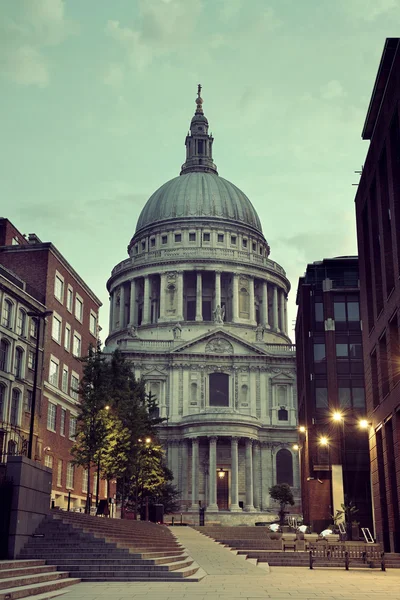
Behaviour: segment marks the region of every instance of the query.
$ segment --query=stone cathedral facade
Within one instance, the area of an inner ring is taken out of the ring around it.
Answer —
[[[133,363],[136,375],[145,379],[148,389],[157,399],[160,415],[166,419],[160,433],[181,499],[182,511],[198,513],[199,503],[223,523],[267,519],[276,509],[269,497],[269,486],[286,481],[291,485],[298,505],[300,501],[298,456],[292,445],[297,442],[297,410],[294,348],[288,336],[286,303],[290,285],[281,266],[269,258],[270,248],[263,234],[259,217],[246,195],[233,184],[219,176],[212,155],[213,140],[203,110],[199,87],[196,108],[186,140],[186,160],[179,175],[159,188],[144,206],[128,248],[129,258],[116,265],[107,284],[110,295],[109,335],[106,341],[106,352],[118,347]]]

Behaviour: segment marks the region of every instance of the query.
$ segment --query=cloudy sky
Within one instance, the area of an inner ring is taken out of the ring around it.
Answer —
[[[246,192],[259,214],[274,259],[284,267],[291,282],[290,321],[294,321],[296,284],[307,263],[326,257],[356,253],[354,210],[354,185],[369,146],[360,137],[385,38],[398,35],[400,23],[400,0],[155,0],[0,0],[0,95],[1,99],[0,194],[1,216],[7,217],[24,233],[35,232],[44,241],[52,241],[103,301],[102,326],[107,329],[108,296],[104,285],[114,265],[127,257],[126,250],[145,200],[164,182],[178,175],[185,154],[184,140],[195,105],[197,83],[203,84],[204,109],[214,136],[214,158],[220,173]]]

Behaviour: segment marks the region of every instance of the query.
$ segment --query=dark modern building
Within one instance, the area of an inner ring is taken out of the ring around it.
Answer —
[[[368,438],[365,419],[366,415],[361,325],[359,307],[359,278],[357,257],[344,256],[315,262],[308,265],[305,275],[299,279],[296,302],[298,306],[296,325],[297,376],[300,436],[299,446],[301,470],[302,503],[305,523],[310,524],[315,531],[320,531],[332,522],[331,515],[341,508],[342,503],[352,501],[358,508],[357,519],[363,528],[372,526]],[[359,426],[363,419],[364,430]]]
[[[376,533],[378,539],[384,543],[385,550],[400,552],[400,524],[399,505],[400,483],[400,358],[399,336],[400,276],[400,115],[399,111],[400,89],[400,38],[387,38],[374,87],[362,135],[363,139],[371,141],[355,199],[360,267],[360,292],[368,418],[371,423],[370,436],[370,453]]]

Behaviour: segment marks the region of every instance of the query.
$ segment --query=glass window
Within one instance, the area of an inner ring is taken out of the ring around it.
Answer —
[[[217,240],[219,243],[223,243],[224,241],[224,234],[218,234],[217,236]]]
[[[67,294],[67,309],[71,312],[72,312],[73,304],[73,289],[69,286],[68,285]]]
[[[32,370],[34,370],[35,366],[35,354],[33,351],[29,350],[28,355],[28,368]]]
[[[57,406],[49,402],[48,406],[47,423],[47,429],[55,432],[56,430],[56,412]]]
[[[320,361],[325,360],[326,356],[325,343],[314,343],[314,360],[316,361]]]
[[[278,410],[278,420],[281,421],[288,421],[288,412],[286,409],[282,408]]]
[[[77,297],[76,296],[75,303],[75,317],[81,322],[82,322],[83,316],[83,302]]]
[[[203,233],[203,241],[208,242],[210,241],[210,233]]]
[[[87,493],[88,489],[88,471],[87,469],[83,469],[82,474],[82,491],[83,493]]]
[[[59,344],[61,341],[61,332],[62,322],[60,318],[55,315],[53,315],[52,328],[52,338],[58,342]]]
[[[6,388],[5,386],[0,384],[0,421],[3,421],[4,419],[4,414],[5,396]],[[1,447],[0,450],[1,452]]]
[[[44,462],[45,466],[51,469],[53,468],[53,456],[46,454],[44,458]]]
[[[237,243],[237,237],[233,235],[231,237],[231,243],[232,245],[236,245]]]
[[[25,336],[25,331],[26,315],[25,311],[21,309],[20,308],[18,312],[17,327],[17,334],[21,336]]]
[[[33,393],[30,389],[29,391],[28,389],[25,401],[25,408],[24,406],[25,411],[30,413],[32,409],[32,397]]]
[[[60,276],[56,275],[55,280],[55,285],[54,294],[57,299],[61,302],[63,302],[64,296],[64,282],[62,278]]]
[[[351,407],[351,391],[349,387],[339,387],[338,390],[339,405],[342,409],[343,408]]]
[[[163,245],[164,243],[164,245],[168,243],[167,242],[168,240],[167,235],[163,235],[161,239]]]
[[[320,409],[323,408],[328,408],[328,391],[326,387],[322,387],[320,388],[316,388],[315,390],[316,408]]]
[[[62,408],[61,410],[60,429],[60,435],[65,436],[65,431],[66,413],[66,409]]]
[[[17,378],[21,379],[23,375],[23,359],[24,351],[20,348],[16,348],[15,355],[15,360],[14,371],[16,378]]]
[[[90,332],[94,335],[96,336],[97,334],[97,316],[92,311],[90,314]]]
[[[71,384],[70,395],[73,399],[78,400],[79,380],[76,376],[72,375],[71,376]]]
[[[257,247],[256,243],[253,243],[252,246],[253,251],[256,252],[257,248]]]
[[[67,351],[71,350],[70,349],[71,337],[71,329],[69,325],[66,325],[65,329],[64,346]]]
[[[73,489],[74,485],[74,466],[70,461],[67,465],[66,484],[67,489]]]
[[[66,393],[68,392],[68,369],[67,367],[63,367],[62,380],[62,391]]]
[[[315,321],[318,322],[323,322],[324,320],[323,302],[315,302],[314,307],[315,317]]]
[[[346,321],[346,312],[345,307],[346,309],[345,302],[343,301],[335,301],[334,304],[334,319],[337,321]]]
[[[59,365],[56,361],[52,360],[50,360],[49,381],[54,386],[58,387],[58,383]]]
[[[196,240],[196,233],[194,232],[190,232],[189,235],[189,241],[191,242],[195,242]]]
[[[38,319],[34,318],[31,318],[30,323],[30,336],[35,339],[37,338],[38,334]]]
[[[74,439],[76,434],[76,430],[77,422],[76,417],[70,415],[69,426],[69,437],[70,439]]]
[[[229,375],[222,373],[213,373],[209,375],[209,405],[212,406],[229,407]]]
[[[74,356],[79,357],[81,356],[81,339],[79,335],[78,334],[74,334],[73,339],[73,352]]]
[[[145,251],[146,249],[146,242],[144,241],[142,241],[141,244],[142,251]]]
[[[242,242],[242,246],[245,248],[247,248],[248,244],[248,240],[247,239],[243,239]]]
[[[362,344],[360,343],[351,343],[349,344],[350,352],[350,357],[353,358],[358,359],[362,359],[363,357],[362,348]]]
[[[355,301],[349,301],[351,302],[347,302],[347,306],[348,320],[351,321],[360,321],[359,304],[359,302]]]
[[[182,236],[179,232],[179,234],[175,234],[175,242],[178,243],[176,242],[181,242],[182,240]]]
[[[155,247],[156,243],[156,239],[155,238],[151,238],[150,243],[151,247]]]
[[[336,357],[340,358],[347,357],[348,357],[348,344],[346,343],[336,343]]]
[[[3,303],[2,324],[4,327],[11,328],[12,305],[10,301],[6,299],[6,300],[3,301]]]
[[[57,486],[60,487],[62,486],[62,472],[63,462],[62,460],[58,460],[57,467]]]
[[[366,407],[365,400],[365,391],[363,387],[353,387],[353,407],[356,408],[361,409],[364,411]]]
[[[19,411],[20,397],[21,393],[19,389],[15,388],[12,391],[11,409],[10,414],[10,424],[16,426],[19,424]]]
[[[6,372],[8,371],[9,367],[8,362],[9,364],[9,351],[10,345],[8,341],[4,339],[1,339],[0,344],[0,370]]]

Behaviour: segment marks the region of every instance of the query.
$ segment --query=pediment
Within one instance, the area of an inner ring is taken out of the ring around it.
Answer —
[[[271,377],[271,382],[274,384],[293,384],[294,378],[295,377],[283,372],[278,372],[278,373]]]
[[[231,333],[226,332],[221,328],[217,329],[202,335],[188,342],[184,342],[173,350],[170,354],[197,354],[222,355],[227,356],[231,355],[268,356],[267,352]]]

